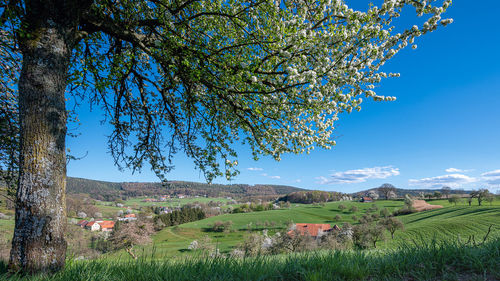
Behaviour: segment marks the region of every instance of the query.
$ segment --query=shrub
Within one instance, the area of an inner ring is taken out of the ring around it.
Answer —
[[[337,214],[334,219],[337,221],[338,221],[342,220],[342,216]]]
[[[359,209],[359,208],[353,205],[353,206],[350,207],[349,211],[353,213],[358,211]]]
[[[403,230],[404,230],[404,226],[403,222],[398,219],[394,217],[390,217],[380,221],[380,225],[381,225],[387,229],[391,234],[392,239],[394,239],[394,234],[398,229]]]
[[[229,232],[233,223],[232,221],[226,221],[224,222],[220,221],[216,221],[210,228],[211,231],[216,232]]]
[[[353,242],[355,246],[361,249],[366,249],[372,246],[376,249],[376,242],[385,240],[385,229],[382,225],[369,223],[362,223],[364,224],[357,225],[353,227]]]
[[[394,216],[405,215],[410,214],[415,212],[416,211],[412,208],[408,209],[406,206],[402,208],[394,211],[393,214]]]
[[[381,217],[386,218],[390,216],[391,215],[390,211],[386,208],[385,208],[380,211],[380,215]]]

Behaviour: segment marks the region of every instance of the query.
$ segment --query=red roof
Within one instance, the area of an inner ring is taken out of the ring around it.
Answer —
[[[134,214],[128,214],[124,216],[127,218],[132,217],[134,217],[135,219],[136,215]]]
[[[363,197],[362,200],[365,201],[373,201],[373,199],[369,197]]]
[[[301,235],[306,235],[304,234],[309,233],[310,236],[314,237],[318,236],[318,232],[321,230],[322,231],[327,231],[331,229],[332,229],[330,225],[331,224],[315,224],[301,223],[297,223],[295,229],[296,230],[292,230],[287,233],[289,235],[293,235],[294,231],[298,231]]]
[[[98,222],[94,221],[90,221],[92,222],[89,222],[84,226],[89,227],[90,227],[94,225],[94,224]]]
[[[100,223],[99,223],[102,228],[113,228],[115,224],[115,222],[113,221],[104,221]]]
[[[87,220],[82,220],[78,222],[77,225],[81,226],[85,226],[88,222]]]

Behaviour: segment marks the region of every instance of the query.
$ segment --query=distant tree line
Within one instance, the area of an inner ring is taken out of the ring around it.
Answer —
[[[114,201],[120,199],[126,200],[128,198],[142,196],[154,196],[160,194],[165,194],[173,196],[180,194],[191,196],[226,197],[258,197],[275,198],[282,195],[302,189],[290,186],[276,185],[258,185],[236,184],[229,185],[200,183],[195,182],[173,181],[164,183],[154,182],[129,182],[117,183],[91,180],[80,178],[75,178],[67,177],[67,191],[71,194],[79,194],[83,193],[88,194],[95,199],[105,201]]]
[[[245,203],[240,205],[232,210],[232,213],[240,213],[257,212],[262,211],[271,210],[274,208],[272,203],[270,202],[266,203],[262,203],[260,204],[252,203],[249,204]]]
[[[315,191],[299,191],[297,192],[293,192],[289,194],[278,199],[280,201],[285,201],[293,203],[301,203],[305,204],[320,203],[332,201],[338,201],[342,199],[345,195],[343,193],[337,192]]]

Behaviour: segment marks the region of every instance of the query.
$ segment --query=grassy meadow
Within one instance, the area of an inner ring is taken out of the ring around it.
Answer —
[[[325,223],[341,225],[346,222],[353,224],[358,222],[352,219],[355,215],[358,219],[374,204],[355,202],[330,202],[323,205],[292,204],[290,208],[257,212],[222,215],[163,229],[153,236],[153,244],[145,246],[137,246],[137,252],[149,257],[161,258],[186,257],[199,254],[188,250],[189,244],[194,240],[199,240],[206,236],[210,237],[217,248],[223,253],[228,253],[252,232],[260,232],[264,229],[268,229],[271,235],[279,231],[285,231],[289,222],[300,223]],[[475,201],[472,206],[461,204],[454,206],[446,200],[432,200],[428,202],[435,205],[441,205],[445,208],[406,215],[397,217],[405,223],[405,230],[396,232],[394,241],[388,232],[385,241],[378,242],[377,247],[381,249],[392,249],[404,245],[433,240],[442,241],[455,241],[459,239],[465,240],[472,236],[478,241],[482,239],[487,232],[490,225],[493,225],[489,238],[500,237],[500,201],[495,201],[492,205],[486,203],[479,207]],[[207,231],[215,221],[232,221],[232,231],[228,233]],[[378,214],[384,207],[391,211],[403,207],[403,201],[378,200],[374,203],[379,209]],[[126,258],[127,254],[124,251],[108,254],[108,258]],[[358,211],[353,213],[348,211],[352,205],[358,207]],[[341,212],[338,207],[341,203],[348,208]],[[340,220],[334,219],[338,215],[342,216]]]
[[[221,258],[206,258],[202,252],[188,250],[188,245],[193,241],[208,236],[221,253],[228,254],[251,233],[260,233],[264,229],[268,229],[270,234],[285,231],[289,223],[325,223],[341,225],[346,222],[357,224],[352,216],[360,217],[375,204],[378,208],[377,214],[385,207],[391,212],[402,207],[404,202],[397,200],[379,200],[374,203],[346,202],[332,202],[321,205],[292,204],[289,208],[257,212],[222,215],[163,229],[154,235],[152,244],[134,247],[139,260],[134,260],[124,251],[103,254],[98,260],[78,261],[69,259],[67,267],[56,275],[40,275],[29,277],[7,275],[5,262],[0,262],[0,280],[15,280],[404,280],[500,280],[500,200],[480,206],[474,201],[472,206],[462,203],[455,206],[443,199],[427,201],[445,208],[399,216],[405,225],[405,231],[397,231],[393,240],[388,232],[385,241],[378,242],[376,249],[360,251],[321,251],[288,255],[254,257],[241,259]],[[232,221],[232,231],[227,233],[207,231],[215,221]],[[463,246],[471,235],[480,242],[491,224],[493,227],[486,244],[478,247]],[[0,229],[3,236],[12,235],[14,220],[0,220]],[[121,208],[99,204],[102,214],[115,212]],[[126,203],[131,204],[147,203],[138,198]],[[195,201],[201,199],[216,201],[212,198],[187,198]],[[340,203],[348,207],[342,212],[339,208]],[[355,212],[349,212],[351,205],[359,209]],[[191,201],[186,199],[180,199],[184,204]]]

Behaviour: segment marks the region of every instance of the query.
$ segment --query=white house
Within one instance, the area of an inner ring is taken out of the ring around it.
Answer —
[[[90,229],[92,231],[99,231],[101,227],[99,223],[97,222],[99,221],[90,221],[92,222],[88,222],[85,226],[85,228]]]

